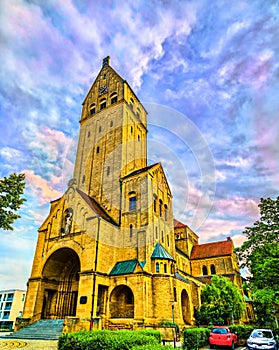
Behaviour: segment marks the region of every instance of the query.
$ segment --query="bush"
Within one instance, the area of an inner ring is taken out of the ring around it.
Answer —
[[[196,350],[208,344],[208,339],[210,331],[208,328],[194,328],[190,329],[184,329],[183,334],[183,346],[182,344],[183,349],[190,350]]]
[[[58,350],[131,350],[133,346],[151,345],[155,346],[159,344],[157,339],[161,339],[160,332],[156,331],[141,330],[137,331],[117,331],[99,330],[97,331],[82,331],[70,333],[63,334],[59,337],[58,346]]]
[[[237,333],[238,337],[238,340],[243,339],[247,340],[250,335],[252,331],[255,327],[251,326],[237,325],[230,325],[229,327],[232,333]]]

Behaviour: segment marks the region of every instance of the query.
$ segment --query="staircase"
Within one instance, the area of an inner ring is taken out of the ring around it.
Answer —
[[[63,319],[53,320],[47,320],[43,319],[28,326],[14,333],[5,336],[5,338],[22,339],[29,339],[50,340],[57,340],[62,332],[64,320]]]

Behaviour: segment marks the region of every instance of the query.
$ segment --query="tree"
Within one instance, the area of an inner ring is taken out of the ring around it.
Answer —
[[[246,227],[243,233],[247,238],[240,248],[235,249],[241,263],[241,267],[248,269],[250,276],[247,278],[249,287],[254,303],[258,323],[263,324],[273,320],[275,307],[279,305],[279,277],[278,273],[279,265],[279,196],[275,200],[268,198],[265,199],[261,198],[259,206],[260,214],[260,219],[254,223],[252,227]]]
[[[245,308],[243,298],[237,286],[236,286],[227,278],[222,276],[214,275],[211,280],[211,284],[207,284],[202,291],[201,294],[202,303],[200,308],[195,310],[195,316],[197,324],[203,324],[226,325],[235,320],[239,320],[241,317]]]
[[[7,177],[0,179],[0,228],[7,230],[13,230],[12,225],[16,219],[20,218],[20,216],[14,212],[17,211],[25,200],[22,196],[25,186],[25,175],[21,173],[19,174],[12,173]]]

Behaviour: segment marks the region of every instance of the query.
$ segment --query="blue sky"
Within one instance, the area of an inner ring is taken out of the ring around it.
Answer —
[[[60,197],[72,175],[82,102],[100,69],[103,57],[111,56],[111,65],[131,86],[148,111],[149,146],[148,155],[149,163],[162,161],[173,195],[174,217],[192,227],[200,237],[200,243],[219,240],[231,235],[236,246],[243,242],[242,230],[258,218],[258,203],[261,197],[278,197],[279,171],[278,115],[279,105],[279,49],[279,1],[266,0],[232,1],[213,0],[177,1],[136,1],[12,0],[1,0],[0,5],[0,53],[1,57],[0,80],[0,178],[14,172],[24,172],[26,176],[25,204],[20,211],[21,216],[12,232],[2,231],[0,237],[0,289],[13,288],[24,288],[30,273],[37,236],[37,230],[49,211],[49,201]]]

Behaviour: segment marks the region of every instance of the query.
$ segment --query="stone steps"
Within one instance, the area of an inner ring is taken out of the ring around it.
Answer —
[[[57,340],[61,334],[62,332],[64,320],[58,319],[60,320],[40,320],[14,333],[5,336],[5,338],[20,339],[27,339],[50,340]]]

